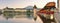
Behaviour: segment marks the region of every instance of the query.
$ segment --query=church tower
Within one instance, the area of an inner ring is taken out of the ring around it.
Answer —
[[[38,19],[37,18],[37,13],[36,15],[37,9],[36,5],[34,5],[33,10],[34,20]]]

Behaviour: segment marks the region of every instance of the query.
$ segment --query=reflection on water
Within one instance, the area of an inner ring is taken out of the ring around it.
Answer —
[[[31,15],[31,18],[19,18],[13,17],[15,18],[9,18],[7,21],[5,17],[4,18],[2,14],[0,17],[0,23],[41,23],[42,22],[41,19],[38,18],[37,21],[34,21],[32,17]]]
[[[4,20],[0,20],[0,23],[34,23],[34,21],[30,20],[29,20],[26,18],[23,19],[23,18],[19,19],[14,19]]]
[[[9,18],[7,21],[6,18],[2,17],[4,16],[2,14],[0,17],[0,23],[34,23],[34,21],[31,17],[31,19],[25,18]]]

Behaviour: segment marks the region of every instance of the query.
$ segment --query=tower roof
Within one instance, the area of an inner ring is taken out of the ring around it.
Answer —
[[[50,2],[45,5],[47,6],[55,6],[56,3],[54,2]]]
[[[35,4],[33,8],[37,8]]]

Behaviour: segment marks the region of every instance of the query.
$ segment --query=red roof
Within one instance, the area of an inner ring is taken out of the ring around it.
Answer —
[[[40,13],[49,14],[54,14],[54,11],[49,11],[49,12],[46,10],[42,9],[38,12]]]

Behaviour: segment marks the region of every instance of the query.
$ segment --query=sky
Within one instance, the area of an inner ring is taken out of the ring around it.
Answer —
[[[60,10],[60,0],[59,0],[59,10]],[[60,11],[59,11],[60,12]]]
[[[43,8],[48,2],[56,2],[57,3],[57,0],[0,0],[0,9],[6,8],[5,7],[9,7],[9,8],[24,8],[28,6],[33,6],[36,5],[38,8]],[[56,4],[57,5],[57,4]],[[57,7],[57,6],[56,7]]]

